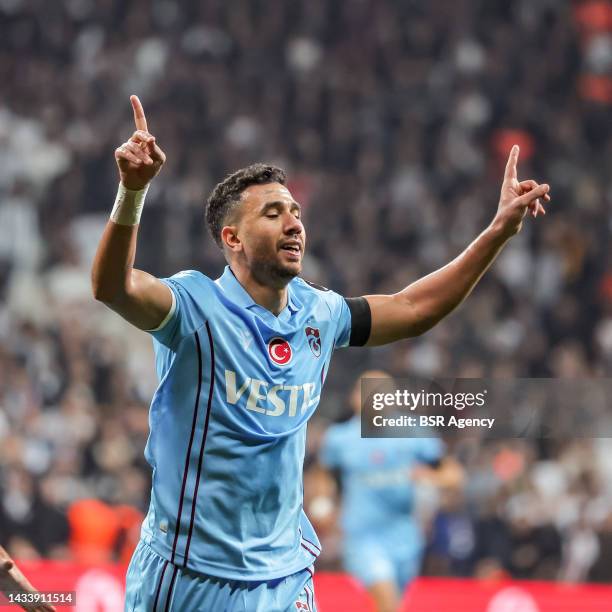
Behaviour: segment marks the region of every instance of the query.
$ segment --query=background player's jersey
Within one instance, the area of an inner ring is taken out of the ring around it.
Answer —
[[[441,458],[443,446],[440,440],[433,438],[411,438],[407,439],[391,438],[361,438],[360,419],[357,415],[346,422],[332,426],[326,432],[319,459],[328,469],[339,470],[342,482],[343,494],[341,517],[343,530],[347,541],[375,535],[379,538],[387,537],[395,545],[420,546],[420,531],[413,518],[413,509],[415,494],[414,484],[411,478],[411,470],[419,464],[436,462]]]
[[[150,508],[143,524],[142,537],[159,554],[171,562],[205,574],[239,580],[265,580],[289,575],[311,565],[320,550],[320,543],[302,509],[302,474],[307,421],[317,406],[333,349],[348,345],[351,334],[351,311],[346,300],[334,292],[317,289],[297,277],[288,284],[288,306],[277,316],[255,303],[229,269],[215,282],[197,271],[182,272],[165,280],[175,295],[175,309],[161,329],[153,331],[157,370],[160,382],[150,408],[150,434],[144,454],[154,470]]]

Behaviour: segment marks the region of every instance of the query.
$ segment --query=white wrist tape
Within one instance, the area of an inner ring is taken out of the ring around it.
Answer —
[[[120,182],[116,198],[110,217],[114,223],[121,225],[133,226],[139,224],[145,199],[149,187],[148,183],[142,190],[129,190]]]

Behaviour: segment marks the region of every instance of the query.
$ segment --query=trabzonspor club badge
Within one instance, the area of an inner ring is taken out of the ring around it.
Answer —
[[[320,333],[319,329],[312,327],[306,327],[305,331],[308,343],[313,354],[318,358],[321,353],[321,342]]]
[[[268,353],[272,361],[277,364],[284,366],[289,364],[292,358],[292,350],[290,344],[285,339],[278,337],[274,337],[268,343]]]

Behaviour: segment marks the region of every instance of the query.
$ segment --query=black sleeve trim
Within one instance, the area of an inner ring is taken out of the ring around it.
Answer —
[[[347,305],[351,313],[351,330],[349,346],[362,346],[366,344],[370,336],[371,330],[371,310],[368,301],[363,297],[357,297],[355,298],[344,298]]]

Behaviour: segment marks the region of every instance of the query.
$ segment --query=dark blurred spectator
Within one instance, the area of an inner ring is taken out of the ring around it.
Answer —
[[[427,573],[439,575],[472,576],[476,560],[477,544],[479,533],[473,517],[464,502],[461,491],[457,489],[446,489],[442,493],[439,509],[432,524],[427,555]]]
[[[46,500],[45,492],[26,470],[8,469],[4,471],[4,482],[2,488],[2,497],[0,507],[0,539],[12,548],[16,540],[27,542],[32,546],[32,556],[37,555],[48,557],[65,557],[65,545],[68,539],[69,527],[65,516],[58,507]]]

